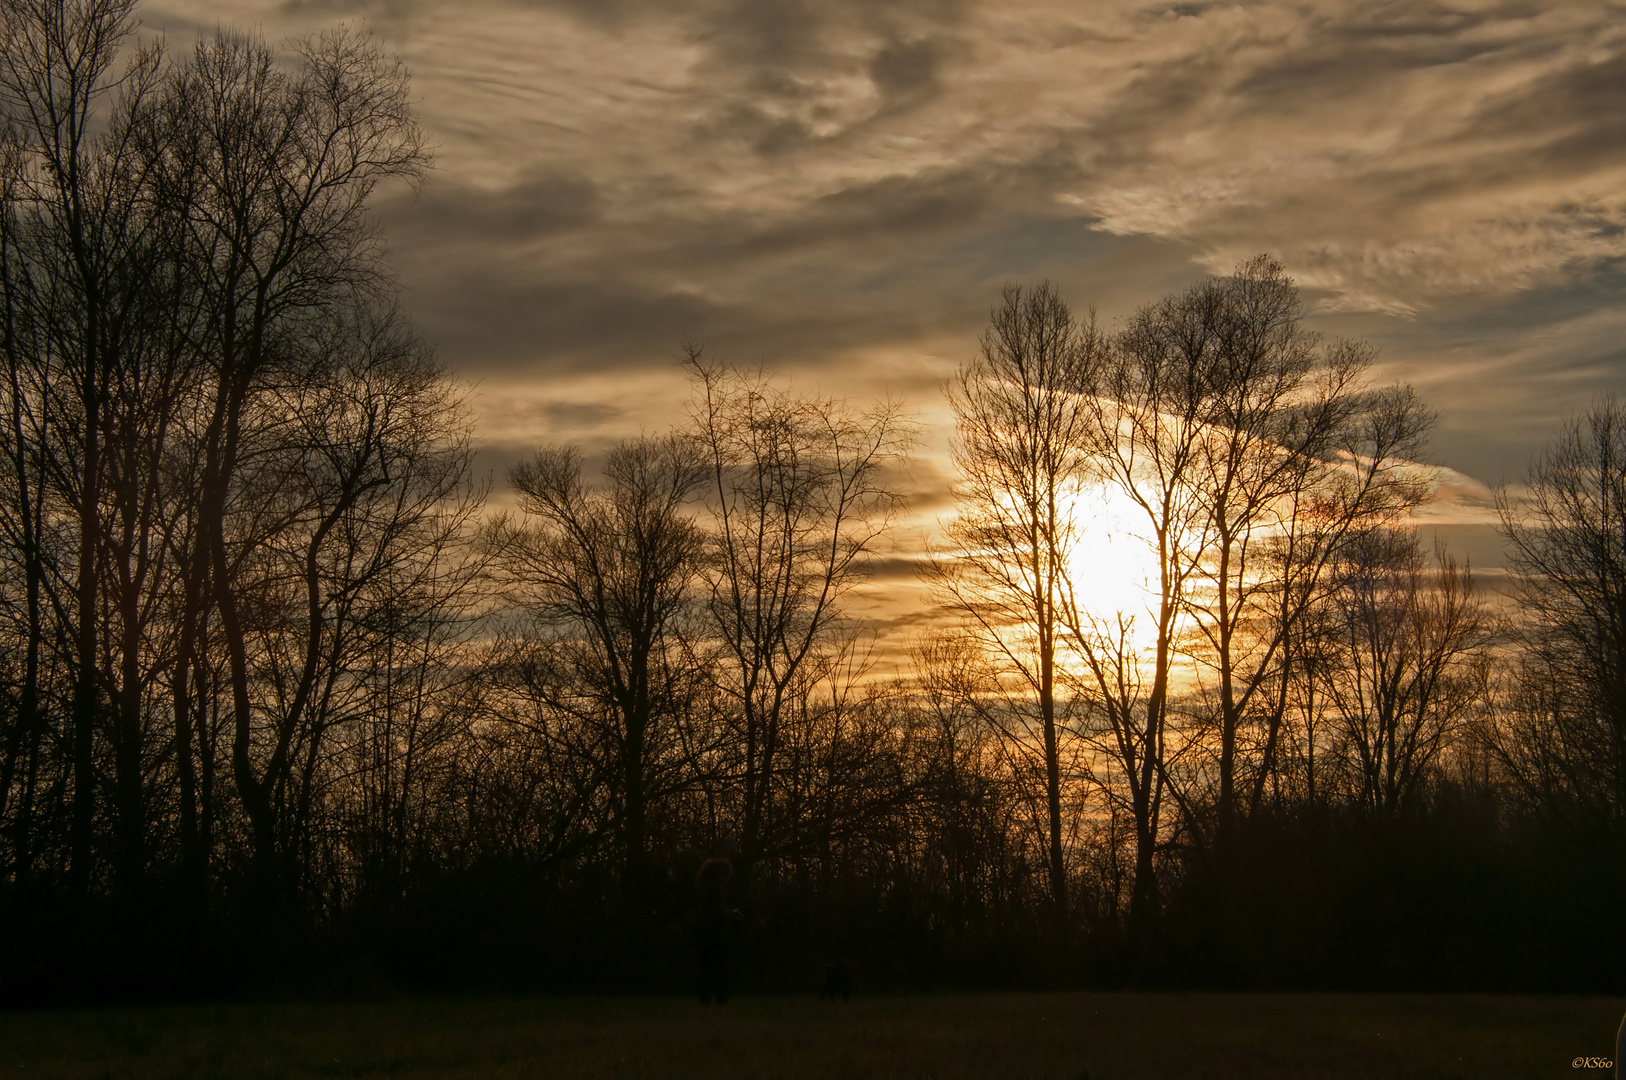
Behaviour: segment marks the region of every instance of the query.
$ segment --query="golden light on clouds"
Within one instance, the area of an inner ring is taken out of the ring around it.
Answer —
[[[1555,423],[1602,389],[1626,389],[1616,314],[1626,274],[1626,19],[1618,2],[1218,3],[943,0],[535,0],[155,0],[143,7],[144,26],[182,48],[223,21],[276,37],[363,19],[405,60],[438,166],[422,195],[397,193],[380,208],[415,318],[454,368],[527,401],[557,385],[570,410],[493,408],[490,452],[511,457],[538,443],[634,436],[657,410],[621,407],[634,382],[665,380],[679,339],[705,340],[720,359],[767,367],[858,399],[900,394],[911,409],[932,412],[947,368],[970,351],[1003,282],[1051,279],[1077,308],[1095,307],[1108,328],[1143,302],[1263,251],[1279,257],[1306,291],[1318,329],[1372,339],[1391,377],[1414,383],[1440,411],[1438,461],[1487,484],[1518,472]]]

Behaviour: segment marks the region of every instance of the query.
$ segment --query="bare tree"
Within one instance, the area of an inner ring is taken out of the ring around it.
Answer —
[[[1205,394],[1205,366],[1213,361],[1201,311],[1190,312],[1182,297],[1172,296],[1135,312],[1080,396],[1087,413],[1081,437],[1091,454],[1091,466],[1098,483],[1128,499],[1152,561],[1146,611],[1097,613],[1080,604],[1069,628],[1084,662],[1078,692],[1093,698],[1091,740],[1117,775],[1135,830],[1135,866],[1129,914],[1131,935],[1146,941],[1159,903],[1156,866],[1167,777],[1167,729],[1181,615],[1211,533],[1204,496],[1196,482],[1210,433],[1211,405]]]
[[[1181,800],[1185,825],[1204,823],[1197,788],[1212,784],[1212,812],[1222,844],[1240,810],[1257,807],[1277,755],[1296,623],[1328,589],[1327,563],[1349,539],[1391,520],[1423,497],[1427,479],[1407,466],[1430,420],[1406,389],[1371,392],[1361,380],[1373,353],[1361,342],[1327,345],[1302,328],[1299,296],[1280,264],[1261,255],[1225,278],[1213,278],[1138,310],[1115,341],[1087,394],[1090,440],[1099,481],[1138,509],[1140,534],[1155,568],[1145,613],[1079,611],[1071,626],[1087,674],[1080,691],[1093,699],[1100,725],[1097,743],[1117,767],[1136,829],[1137,871],[1130,921],[1143,927],[1155,903],[1155,865],[1162,801],[1167,792]],[[1176,663],[1190,658],[1212,702],[1212,724],[1199,713],[1173,748],[1167,738]],[[1209,766],[1203,728],[1217,736]],[[1176,784],[1175,755],[1187,780]],[[1250,725],[1257,736],[1243,746]]]
[[[685,505],[704,478],[703,464],[692,442],[671,436],[620,444],[607,456],[607,489],[595,492],[582,485],[580,453],[568,448],[543,448],[508,474],[536,527],[507,534],[505,550],[520,588],[538,615],[564,632],[553,648],[569,652],[569,674],[551,695],[554,705],[582,725],[606,724],[615,786],[624,889],[633,897],[643,892],[649,806],[669,791],[674,744],[697,671],[684,624],[694,602],[691,590],[703,551],[703,534]]]
[[[1092,320],[1081,325],[1048,282],[1029,293],[1008,285],[982,337],[979,356],[962,365],[947,390],[957,420],[952,452],[959,476],[955,488],[958,511],[945,530],[951,549],[929,563],[929,577],[941,601],[963,621],[995,668],[1007,701],[993,714],[1009,751],[1014,775],[1038,779],[1034,796],[1045,837],[1051,899],[1060,925],[1065,925],[1068,909],[1065,841],[1068,825],[1064,794],[1070,698],[1058,692],[1065,682],[1058,669],[1059,651],[1074,601],[1072,575],[1079,521],[1075,505],[1086,481],[1090,440],[1088,392],[1104,346]]]
[[[1519,616],[1515,627],[1528,655],[1522,709],[1514,709],[1501,739],[1501,753],[1530,798],[1557,810],[1579,809],[1584,817],[1618,826],[1626,817],[1626,407],[1608,395],[1564,425],[1558,436],[1531,464],[1524,492],[1498,494],[1502,533],[1509,544]]]
[[[906,449],[908,430],[892,403],[862,413],[830,399],[797,395],[774,386],[765,376],[740,374],[708,360],[692,347],[685,360],[698,386],[687,435],[697,443],[706,465],[705,498],[710,537],[703,573],[704,605],[717,646],[712,676],[735,712],[740,796],[740,855],[747,881],[753,865],[799,844],[800,807],[781,802],[781,770],[799,705],[813,699],[822,684],[843,670],[860,632],[844,612],[843,601],[864,580],[901,497],[889,484],[888,470]]]
[[[14,688],[0,774],[0,819],[11,809],[12,874],[17,881],[28,881],[33,871],[35,796],[48,722],[45,694],[49,659],[47,578],[52,573],[46,513],[48,487],[45,388],[48,373],[40,362],[29,312],[30,296],[25,218],[24,148],[13,127],[0,128],[0,300],[0,340],[6,379],[3,389],[6,406],[4,490],[8,495],[0,512],[0,527],[3,531],[8,652],[20,659],[21,670],[8,670],[6,683]],[[12,795],[20,768],[24,778],[18,797]]]
[[[154,325],[149,289],[154,283],[155,228],[165,217],[150,208],[138,138],[152,101],[162,56],[157,50],[139,51],[126,71],[115,76],[114,65],[135,27],[130,0],[11,0],[0,7],[0,97],[24,158],[14,189],[22,215],[13,232],[7,290],[14,367],[32,366],[31,399],[22,378],[13,379],[14,417],[29,411],[37,434],[49,413],[52,437],[34,447],[75,524],[73,572],[62,587],[73,601],[58,605],[74,642],[72,710],[73,809],[71,873],[80,892],[91,883],[93,820],[98,792],[93,756],[107,697],[120,700],[112,711],[119,864],[128,885],[142,864],[140,653],[146,619],[137,607],[146,582],[153,504],[150,484],[126,474],[110,492],[110,472],[133,461],[108,460],[109,441],[120,441],[131,452],[142,445],[142,433],[113,431],[139,413],[116,408],[112,399],[141,379]],[[122,593],[109,612],[104,604],[102,562],[109,537],[125,536]],[[111,645],[121,656],[117,672],[103,673],[101,629],[110,616],[124,620]]]
[[[1221,847],[1239,816],[1256,809],[1274,764],[1292,667],[1293,626],[1336,584],[1327,567],[1345,546],[1399,519],[1428,495],[1432,472],[1417,465],[1431,419],[1407,386],[1374,391],[1364,381],[1375,351],[1363,341],[1325,343],[1302,326],[1303,303],[1281,264],[1262,255],[1239,266],[1232,277],[1209,280],[1185,295],[1180,304],[1185,338],[1202,342],[1197,369],[1208,415],[1193,478],[1203,509],[1209,542],[1197,569],[1196,587],[1186,591],[1186,609],[1201,644],[1195,655],[1208,675],[1218,740],[1212,813]]]
[[[274,52],[256,41],[223,33],[200,43],[190,64],[177,69],[169,89],[164,183],[171,198],[184,203],[207,319],[194,347],[211,372],[211,390],[200,440],[199,507],[186,611],[178,647],[178,666],[194,664],[203,597],[207,594],[229,661],[233,720],[232,769],[236,790],[252,826],[258,871],[268,887],[275,872],[277,841],[276,789],[283,780],[290,735],[278,732],[264,770],[255,762],[259,723],[252,692],[248,637],[237,570],[256,543],[255,535],[231,533],[245,452],[253,446],[257,406],[301,362],[296,343],[302,322],[321,322],[325,312],[364,304],[385,282],[366,208],[369,195],[384,179],[416,179],[426,162],[422,139],[408,105],[405,74],[367,39],[343,30],[300,42],[296,70],[284,69]],[[189,713],[185,682],[177,682],[177,713]]]
[[[1471,574],[1441,548],[1430,561],[1423,554],[1414,530],[1372,533],[1341,551],[1335,573],[1341,588],[1327,600],[1322,631],[1328,646],[1315,677],[1340,730],[1342,756],[1358,806],[1374,817],[1394,818],[1412,806],[1425,790],[1442,757],[1484,702],[1495,624],[1475,594]]]
[[[306,366],[260,402],[262,433],[281,436],[261,444],[262,458],[242,474],[247,488],[260,492],[256,510],[241,505],[231,521],[249,539],[235,584],[253,617],[244,624],[258,721],[253,756],[269,792],[284,885],[307,885],[314,854],[312,830],[335,736],[388,701],[389,670],[376,671],[382,654],[425,646],[438,620],[450,618],[475,572],[459,565],[459,545],[479,511],[480,493],[468,483],[470,436],[459,393],[393,310],[347,312],[328,333],[307,341]]]
[[[973,636],[952,632],[928,636],[911,650],[911,705],[905,713],[909,727],[911,758],[909,841],[918,850],[915,877],[925,889],[944,892],[948,918],[962,931],[971,929],[979,918],[1006,913],[1028,902],[1018,885],[1033,833],[1030,810],[1033,802],[1013,784],[1000,728],[990,721],[990,706],[1002,698],[979,644]]]

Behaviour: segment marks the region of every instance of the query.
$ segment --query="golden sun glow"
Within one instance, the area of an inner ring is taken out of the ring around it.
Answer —
[[[1121,615],[1125,627],[1133,620],[1128,641],[1138,650],[1154,643],[1159,576],[1155,542],[1150,538],[1146,514],[1129,496],[1115,488],[1093,486],[1076,494],[1072,502],[1073,534],[1068,561],[1068,575],[1080,610],[1103,628],[1116,632]]]

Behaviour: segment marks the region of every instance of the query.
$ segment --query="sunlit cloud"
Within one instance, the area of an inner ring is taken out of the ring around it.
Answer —
[[[379,208],[414,316],[453,367],[478,380],[484,436],[504,444],[614,437],[678,418],[673,355],[681,339],[704,341],[721,359],[768,366],[854,399],[896,394],[940,425],[937,385],[974,344],[1000,283],[1050,277],[1078,307],[1096,306],[1108,328],[1137,305],[1264,250],[1283,260],[1305,290],[1317,326],[1379,343],[1382,378],[1412,381],[1440,412],[1438,459],[1476,482],[1501,480],[1598,389],[1621,385],[1618,265],[1626,245],[1626,6],[1601,2],[1179,3],[946,0],[605,0],[383,0],[208,3],[168,0],[142,8],[147,27],[183,40],[218,24],[258,27],[269,38],[365,19],[407,63],[438,168],[423,193],[388,192]],[[626,401],[642,379],[664,388],[649,407]],[[921,452],[941,458],[942,436],[927,436]]]

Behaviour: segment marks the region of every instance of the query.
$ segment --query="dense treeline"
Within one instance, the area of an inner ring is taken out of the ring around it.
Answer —
[[[0,989],[9,999],[401,985],[673,987],[687,979],[691,885],[703,858],[733,861],[732,901],[746,912],[735,956],[754,987],[803,987],[825,961],[845,955],[861,983],[1614,987],[1626,941],[1609,917],[1626,855],[1626,414],[1609,400],[1566,427],[1501,514],[1514,568],[1509,605],[1408,524],[1433,485],[1423,461],[1430,416],[1408,388],[1370,384],[1371,348],[1309,333],[1293,282],[1265,257],[1139,309],[1113,334],[1077,318],[1053,288],[1008,289],[974,358],[954,378],[956,509],[923,569],[940,602],[937,620],[906,643],[878,638],[856,602],[888,551],[913,427],[896,406],[821,399],[688,352],[693,394],[683,422],[594,458],[549,444],[509,472],[516,511],[487,509],[460,391],[398,309],[367,203],[379,184],[416,183],[428,163],[401,69],[364,36],[339,30],[277,50],[224,31],[181,58],[136,42],[131,0],[0,0],[0,347],[5,371],[0,556]]]

